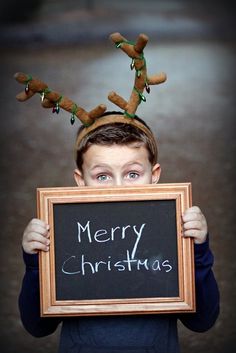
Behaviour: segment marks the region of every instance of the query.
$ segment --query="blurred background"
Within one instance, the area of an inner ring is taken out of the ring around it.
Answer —
[[[39,339],[31,337],[23,328],[19,316],[17,302],[24,270],[21,252],[22,233],[30,219],[36,215],[36,187],[73,186],[73,145],[79,122],[71,126],[70,115],[62,111],[58,116],[40,106],[40,97],[36,96],[24,103],[16,102],[15,95],[25,88],[13,79],[14,72],[21,71],[40,78],[53,88],[88,110],[101,103],[107,104],[109,110],[115,107],[106,99],[109,91],[113,89],[128,99],[133,85],[133,73],[129,69],[130,60],[109,41],[109,33],[119,32],[133,42],[141,31],[149,36],[149,42],[145,50],[149,75],[162,71],[167,72],[168,80],[164,84],[151,87],[151,93],[138,109],[139,116],[145,118],[157,136],[159,143],[160,163],[162,167],[162,183],[191,181],[193,188],[193,202],[200,207],[207,218],[211,237],[210,241],[215,257],[214,271],[221,291],[221,314],[215,326],[205,334],[194,333],[179,325],[179,333],[182,353],[214,353],[231,352],[236,343],[235,282],[236,269],[235,252],[235,157],[236,153],[235,112],[235,6],[233,1],[194,0],[140,0],[114,2],[107,0],[37,0],[32,1],[2,0],[0,5],[1,81],[1,123],[0,130],[1,156],[0,191],[1,201],[1,267],[1,282],[0,349],[2,353],[29,352],[39,353],[44,352],[57,353],[59,331],[49,337]]]

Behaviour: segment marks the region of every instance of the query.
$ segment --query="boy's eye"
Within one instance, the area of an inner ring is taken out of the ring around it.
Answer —
[[[110,178],[109,177],[108,175],[103,174],[101,175],[100,175],[96,178],[100,181],[106,181]]]
[[[132,172],[128,173],[128,178],[131,179],[135,179],[139,177],[139,174],[135,172]]]

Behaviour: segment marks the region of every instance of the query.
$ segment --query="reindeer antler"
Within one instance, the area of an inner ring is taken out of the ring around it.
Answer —
[[[123,98],[116,93],[112,92],[108,95],[108,99],[125,111],[125,115],[129,117],[134,117],[137,108],[141,101],[147,101],[143,93],[144,87],[146,90],[148,94],[150,90],[149,85],[153,85],[163,83],[166,79],[166,73],[160,73],[150,77],[147,76],[147,71],[146,62],[143,54],[143,50],[148,42],[148,37],[144,34],[140,34],[135,44],[128,41],[119,33],[114,33],[110,35],[111,40],[115,43],[117,48],[121,48],[132,60],[130,67],[136,71],[134,85],[131,95],[128,102]]]
[[[14,76],[16,80],[20,83],[25,84],[25,90],[19,93],[16,97],[21,102],[25,101],[32,97],[36,93],[40,93],[42,102],[41,103],[44,108],[53,108],[53,112],[59,113],[60,107],[65,110],[72,113],[71,120],[72,125],[75,120],[75,116],[86,126],[90,125],[99,117],[106,111],[106,105],[101,104],[89,112],[86,111],[81,107],[68,98],[63,96],[59,93],[51,90],[44,82],[39,79],[23,73],[16,73]]]

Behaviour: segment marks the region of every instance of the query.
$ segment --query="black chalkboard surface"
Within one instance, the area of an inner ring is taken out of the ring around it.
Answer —
[[[178,274],[176,228],[176,206],[174,200],[164,200],[152,201],[130,201],[109,203],[75,204],[77,203],[54,205],[54,224],[57,237],[55,250],[56,270],[56,299],[63,300],[135,298],[140,297],[161,297],[178,296]]]
[[[181,215],[184,209],[191,205],[191,184],[187,183],[165,184],[128,188],[106,188],[102,189],[84,188],[50,188],[38,189],[38,213],[41,218],[51,225],[51,245],[49,253],[41,253],[40,261],[41,316],[60,315],[81,315],[128,314],[181,311],[193,311],[195,307],[192,240],[181,237],[182,228]]]

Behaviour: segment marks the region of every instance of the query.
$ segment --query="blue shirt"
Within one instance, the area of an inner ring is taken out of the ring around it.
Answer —
[[[196,306],[196,312],[188,314],[167,314],[120,316],[82,317],[44,318],[40,317],[39,278],[38,259],[38,255],[30,255],[23,253],[26,269],[19,298],[19,306],[22,322],[26,330],[34,336],[39,337],[45,336],[53,333],[62,321],[62,324],[59,353],[131,353],[179,353],[179,348],[177,326],[177,319],[181,320],[184,325],[193,331],[203,332],[209,329],[214,325],[219,313],[219,293],[217,284],[212,269],[214,259],[207,239],[206,243],[194,245],[195,264]]]

